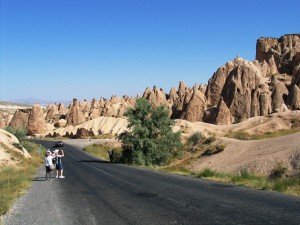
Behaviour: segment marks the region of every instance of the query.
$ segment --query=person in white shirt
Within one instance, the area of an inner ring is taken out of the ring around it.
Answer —
[[[52,157],[51,152],[52,151],[48,150],[45,155],[45,167],[46,171],[45,178],[46,181],[51,181],[51,176],[52,168],[50,167],[53,167],[53,155]]]

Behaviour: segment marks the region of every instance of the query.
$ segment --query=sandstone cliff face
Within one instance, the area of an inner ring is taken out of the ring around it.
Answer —
[[[56,117],[59,117],[59,111],[58,106],[54,104],[49,104],[51,105],[48,105],[45,111],[46,116],[45,119],[47,122],[52,123],[56,122],[58,119],[60,119]],[[57,120],[55,121],[53,120]]]
[[[30,109],[21,109],[16,111],[11,121],[10,122],[9,126],[10,126],[16,129],[27,129],[28,122],[30,111]]]
[[[196,85],[191,89],[181,80],[178,88],[173,87],[167,95],[164,91],[154,86],[153,89],[147,88],[142,96],[152,103],[156,107],[160,105],[165,105],[169,109],[170,115],[173,119],[184,119],[190,121],[202,121],[211,123],[227,125],[233,123],[241,122],[249,118],[259,116],[265,116],[271,113],[292,110],[296,110],[300,109],[300,34],[291,34],[276,38],[259,38],[256,47],[256,58],[252,63],[239,57],[231,61],[226,63],[217,70],[209,80],[208,85]],[[100,98],[98,102],[95,98],[90,102],[86,101],[78,102],[75,98],[67,109],[62,104],[48,106],[43,115],[39,115],[50,123],[54,123],[56,127],[64,128],[69,125],[76,126],[101,117],[122,117],[127,108],[134,107],[136,98],[125,96],[120,98],[113,96],[109,99]],[[10,124],[15,127],[26,128],[29,124],[29,118],[31,111],[23,111],[19,110],[15,115]],[[71,134],[74,136],[81,136],[90,135],[92,131],[88,129],[82,129],[77,132]],[[31,132],[37,132],[38,129],[31,129]],[[94,134],[100,131],[94,130]]]
[[[268,64],[272,64],[271,60],[274,60],[278,69],[279,73],[292,74],[293,69],[299,61],[299,57],[298,55],[300,51],[300,34],[289,34],[278,38],[259,38],[256,45],[256,59],[260,62],[266,61]]]
[[[206,90],[207,104],[211,106],[215,106],[219,103],[222,91],[228,76],[235,67],[239,64],[240,60],[239,58],[231,62],[229,62],[219,68],[210,79],[209,78],[208,85]]]
[[[73,99],[73,104],[70,109],[66,117],[67,123],[67,125],[77,125],[82,123],[86,121],[85,120],[82,110],[82,108],[81,110],[77,99]]]
[[[252,117],[269,114],[270,110],[270,99],[269,94],[268,79],[265,78],[258,61],[250,62],[239,57],[238,57],[232,61],[227,63],[218,69],[214,76],[209,81],[209,83],[206,89],[206,93],[208,108],[204,116],[204,121],[207,122],[227,125],[229,122],[240,122]]]
[[[40,105],[36,104],[35,104],[30,111],[27,128],[29,136],[30,135],[39,134],[43,134],[47,129],[47,125],[43,115],[43,110]]]
[[[170,91],[170,96],[172,99],[173,104],[172,107],[172,118],[178,118],[182,117],[183,112],[186,110],[187,106],[188,103],[192,96],[193,92],[190,88],[187,87],[183,81],[180,81],[179,83],[179,87],[177,93],[172,93]],[[174,92],[175,89],[173,89],[173,92]]]
[[[263,76],[262,78],[261,72],[254,64],[245,60],[238,59],[239,63],[229,74],[223,87],[221,95],[225,103],[230,110],[231,114],[236,122],[240,122],[257,115],[260,116],[260,108],[259,97],[261,90],[259,88],[263,81]]]
[[[13,115],[7,112],[0,112],[0,129],[2,129],[9,125],[10,122],[13,117]]]
[[[285,100],[288,94],[288,90],[284,84],[276,79],[274,76],[272,79],[273,92],[272,93],[272,111],[274,112],[280,108],[284,105],[285,105]]]
[[[300,90],[297,85],[293,85],[290,91],[287,99],[287,103],[290,107],[291,110],[300,110]]]
[[[219,102],[218,106],[216,110],[216,118],[214,118],[214,124],[219,125],[228,125],[232,124],[233,120],[233,118],[231,114],[230,110],[227,106],[223,100],[222,96]]]
[[[155,85],[152,91],[150,88],[146,88],[145,93],[144,91],[143,98],[144,98],[153,103],[154,107],[158,107],[160,105],[164,105],[168,106],[170,104],[167,101],[165,92],[161,89],[158,89]]]
[[[187,103],[186,110],[182,113],[181,118],[192,122],[201,121],[202,121],[206,108],[206,98],[204,94],[200,91],[198,86],[196,84],[193,89],[193,93],[190,101]]]

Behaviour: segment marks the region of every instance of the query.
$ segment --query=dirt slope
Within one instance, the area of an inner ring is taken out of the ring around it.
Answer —
[[[294,134],[275,138],[260,140],[253,140],[249,141],[237,140],[223,137],[218,140],[218,144],[227,145],[224,151],[215,155],[200,158],[191,163],[190,169],[197,171],[207,168],[223,172],[237,173],[244,169],[246,169],[255,173],[265,175],[269,175],[276,166],[280,164],[288,168],[289,172],[293,173],[300,169],[300,132]]]
[[[19,142],[17,138],[13,135],[2,129],[0,129],[0,168],[6,166],[11,165],[15,165],[20,161],[14,156],[13,155],[13,151],[22,155],[26,158],[31,158],[31,157],[25,148],[19,148],[15,147]]]

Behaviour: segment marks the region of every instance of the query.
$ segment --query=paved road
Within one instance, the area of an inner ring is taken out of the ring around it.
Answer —
[[[138,225],[149,224],[184,224],[188,225],[197,224],[241,224],[245,225],[270,224],[300,224],[300,198],[264,191],[260,191],[214,182],[210,182],[203,180],[151,171],[147,169],[134,168],[122,165],[113,164],[98,160],[69,145],[64,145],[65,155],[64,162],[66,179],[55,179],[50,182],[35,182],[32,189],[25,198],[5,224],[11,225],[16,224],[103,224],[107,225],[114,224],[134,224]],[[42,144],[47,148],[53,146],[51,142],[43,141]],[[47,210],[47,204],[52,206]],[[35,181],[41,180],[39,176]]]

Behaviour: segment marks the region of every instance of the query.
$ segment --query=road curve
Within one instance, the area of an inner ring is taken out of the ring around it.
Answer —
[[[135,168],[122,165],[108,163],[94,158],[90,156],[73,146],[65,144],[64,148],[65,152],[64,165],[66,179],[56,179],[50,182],[39,182],[39,184],[46,183],[49,187],[53,201],[49,200],[53,206],[49,212],[51,221],[55,221],[55,224],[103,224],[107,225],[114,224],[134,224],[138,225],[149,224],[183,224],[190,225],[195,224],[199,225],[204,224],[241,224],[245,225],[270,224],[300,224],[300,198],[266,191],[254,190],[216,182],[210,182],[205,180],[157,172],[141,168]],[[46,201],[41,196],[34,198],[12,215],[7,225],[17,224],[27,213],[31,213],[30,218],[23,224],[49,224],[43,219],[42,206],[35,201]],[[36,141],[47,148],[52,147],[53,141]],[[29,194],[34,195],[31,191]]]

